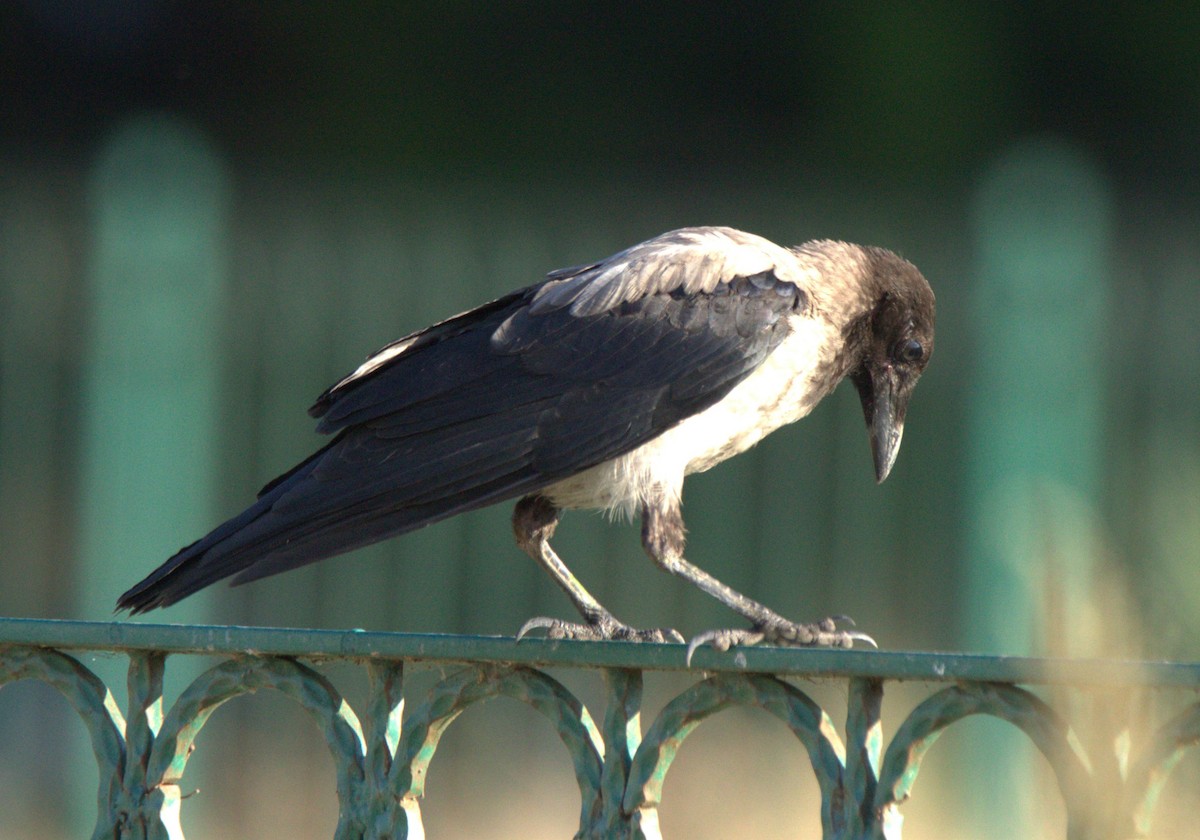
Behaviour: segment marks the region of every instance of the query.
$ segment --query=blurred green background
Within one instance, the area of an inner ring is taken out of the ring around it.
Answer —
[[[320,444],[303,409],[329,384],[387,341],[571,264],[592,260],[677,226],[724,223],[788,244],[820,236],[890,247],[918,264],[939,296],[938,350],[915,396],[897,469],[876,489],[861,414],[847,386],[803,422],[687,485],[690,560],[796,619],[848,612],[887,649],[1195,659],[1200,607],[1200,7],[1193,4],[638,4],[530,3],[330,4],[141,2],[78,4],[10,0],[0,6],[0,615],[108,619],[116,596],[176,550],[249,502],[257,488]],[[510,634],[531,614],[569,615],[569,604],[510,540],[507,504],[332,561],[235,590],[221,586],[147,620]],[[191,836],[315,836],[332,830],[333,781],[317,735],[281,704],[222,711],[205,795],[183,809]],[[442,836],[538,836],[526,800],[481,798],[511,760],[532,780],[553,753],[553,802],[565,815],[544,836],[569,835],[574,801],[564,758],[538,720],[469,715],[430,790],[447,814]],[[1,837],[71,835],[95,778],[74,783],[85,801],[63,807],[60,777],[83,742],[62,701],[28,683],[0,694]],[[579,513],[567,515],[555,544],[584,582],[623,619],[694,632],[731,621],[716,605],[648,564],[633,528]],[[722,837],[756,819],[754,836],[811,836],[816,812],[763,795],[755,763],[746,763],[743,814],[704,811],[711,772],[747,743],[787,755],[791,783],[813,796],[797,744],[778,745],[772,726],[751,716],[683,755],[663,808],[667,836]],[[978,802],[1048,798],[992,779],[954,784],[964,773],[950,756],[927,771],[945,790],[909,807],[908,837],[970,836]],[[304,767],[274,817],[260,809],[282,767]],[[980,744],[1009,735],[978,727]],[[1039,836],[1028,825],[996,836]]]

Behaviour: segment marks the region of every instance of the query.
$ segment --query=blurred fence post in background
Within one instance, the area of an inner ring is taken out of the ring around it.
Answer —
[[[966,590],[961,618],[965,649],[993,654],[1080,656],[1103,656],[1092,596],[1097,585],[1099,542],[1096,526],[1103,475],[1104,397],[1112,207],[1106,179],[1076,152],[1052,141],[1022,143],[1002,156],[984,176],[975,199],[976,285],[974,296],[975,373],[970,384],[969,438],[973,443],[967,475],[968,508]],[[975,745],[993,758],[996,773],[970,775],[974,838],[1034,837],[1041,822],[1032,756],[1011,726],[987,720],[992,731]]]
[[[165,118],[138,118],[118,128],[101,149],[89,182],[90,255],[86,289],[92,320],[88,326],[83,387],[81,514],[81,575],[78,581],[76,615],[108,618],[116,596],[186,542],[212,526],[217,460],[220,312],[227,269],[228,184],[220,162],[198,132]],[[175,620],[197,620],[205,614],[205,596],[198,596],[172,614]]]
[[[85,273],[88,313],[82,386],[79,564],[74,578],[73,614],[93,618],[110,618],[116,597],[177,549],[212,526],[216,491],[222,297],[228,271],[227,232],[230,200],[226,172],[205,138],[193,128],[169,117],[142,116],[118,125],[99,149],[88,183],[89,251]],[[207,615],[210,597],[203,593],[173,611],[173,621],[198,621]],[[76,826],[91,825],[89,781],[80,779],[70,802],[81,811]]]

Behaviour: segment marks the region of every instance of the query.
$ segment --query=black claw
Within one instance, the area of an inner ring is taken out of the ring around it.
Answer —
[[[546,617],[534,617],[525,622],[518,631],[516,635],[515,640],[519,643],[531,630],[542,629],[546,629],[552,632],[555,627],[563,623],[559,620]]]
[[[764,640],[764,633],[755,630],[730,628],[707,631],[696,636],[689,642],[686,653],[685,663],[689,668],[694,652],[700,647],[710,643],[715,650],[723,652],[735,646],[753,646]]]
[[[671,643],[682,644],[685,642],[685,638],[675,628],[665,628],[658,631],[666,637],[663,640],[664,643]]]
[[[845,633],[846,637],[852,641],[860,641],[869,645],[873,648],[877,649],[880,647],[873,638],[865,633],[855,632]]]

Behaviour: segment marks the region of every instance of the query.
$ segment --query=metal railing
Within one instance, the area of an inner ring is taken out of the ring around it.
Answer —
[[[503,695],[524,702],[548,718],[570,756],[581,798],[578,837],[659,837],[658,812],[664,781],[681,742],[704,719],[733,705],[763,709],[789,729],[806,749],[820,789],[822,834],[828,838],[900,838],[901,808],[912,788],[925,753],[946,727],[970,715],[991,715],[1019,727],[1047,760],[1063,793],[1069,838],[1114,838],[1144,835],[1166,778],[1186,748],[1200,741],[1200,705],[1190,694],[1181,712],[1147,736],[1116,750],[1086,749],[1063,717],[1026,686],[1124,692],[1135,687],[1195,689],[1200,685],[1200,664],[1030,659],[947,654],[754,648],[726,653],[698,650],[692,666],[697,681],[665,705],[643,734],[639,722],[644,671],[684,671],[683,646],[579,642],[342,631],[0,619],[0,687],[24,679],[42,680],[60,692],[82,719],[90,738],[100,777],[94,838],[180,838],[181,781],[199,733],[218,706],[236,696],[271,688],[297,701],[320,728],[335,762],[339,805],[336,838],[423,838],[419,800],[441,736],[462,711],[480,701]],[[885,684],[913,680],[936,684],[931,694],[902,720],[885,749],[881,717]],[[75,651],[119,652],[129,657],[127,709],[120,711],[108,686],[81,662]],[[333,660],[359,663],[369,678],[369,701],[357,712],[312,664]],[[213,655],[220,661],[191,682],[164,712],[163,681],[168,656]],[[790,679],[846,680],[849,707],[842,736],[827,713]],[[606,705],[598,717],[544,668],[589,668],[603,677]],[[402,695],[406,667],[433,665],[445,670],[422,703],[406,713]]]

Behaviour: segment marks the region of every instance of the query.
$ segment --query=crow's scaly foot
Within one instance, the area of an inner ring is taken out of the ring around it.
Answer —
[[[537,617],[529,619],[518,632],[515,640],[520,641],[532,630],[541,629],[547,630],[546,637],[552,639],[611,640],[662,643],[681,643],[685,640],[675,629],[666,628],[637,629],[624,624],[607,614],[594,623],[576,623],[548,617]]]
[[[870,636],[860,632],[839,629],[837,625],[839,621],[853,626],[854,622],[846,616],[839,615],[808,624],[793,623],[782,619],[774,619],[748,629],[735,628],[712,630],[695,636],[688,644],[686,661],[689,666],[695,650],[704,645],[710,645],[721,652],[736,646],[749,646],[763,643],[780,646],[829,647],[851,648],[857,640],[873,647],[879,647]]]

